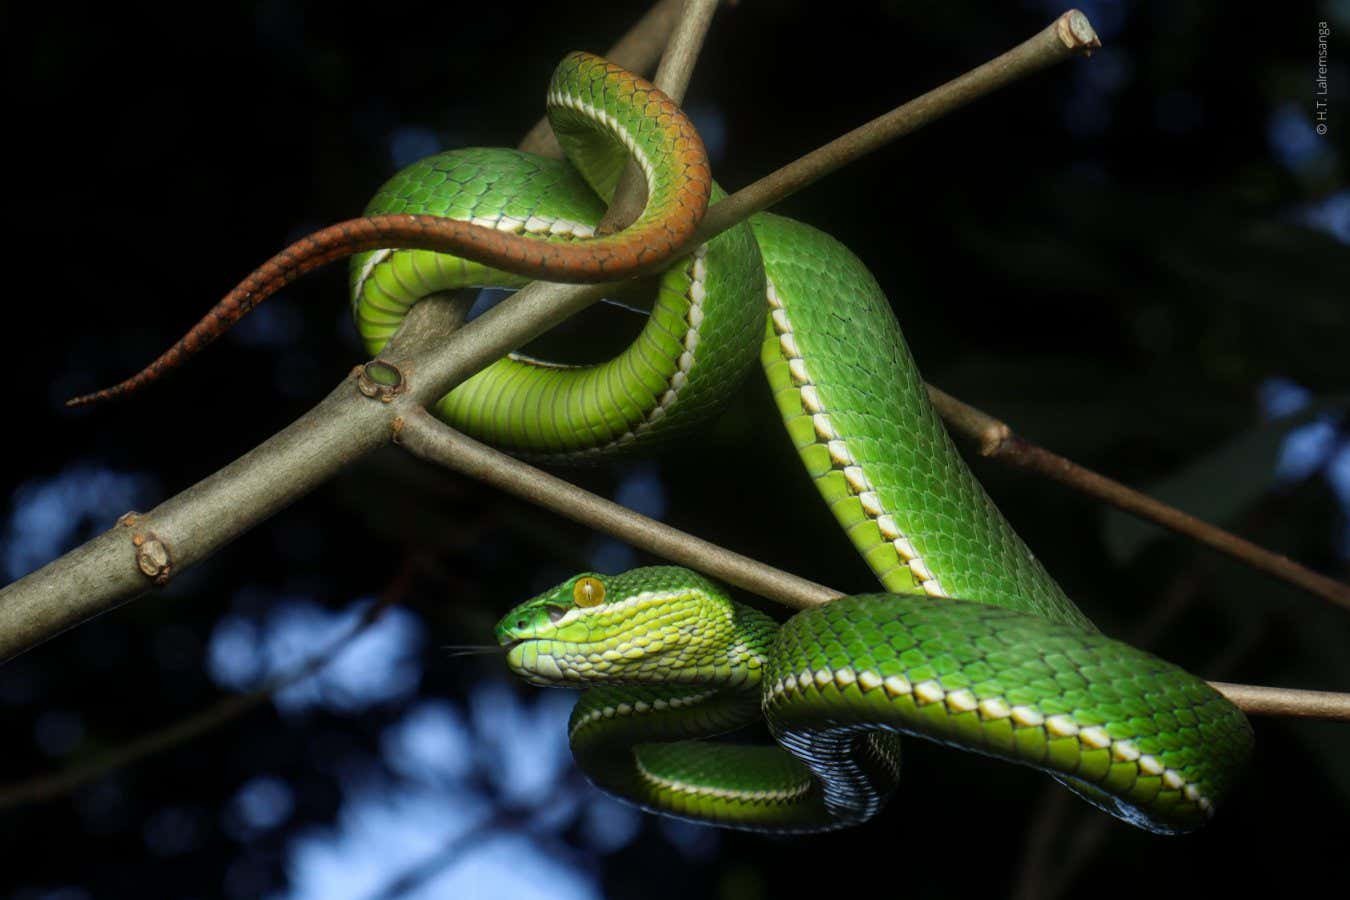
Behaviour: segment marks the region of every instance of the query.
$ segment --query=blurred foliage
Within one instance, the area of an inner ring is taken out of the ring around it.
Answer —
[[[875,270],[929,379],[1074,460],[1177,500],[1279,551],[1345,577],[1346,517],[1330,462],[1283,482],[1272,474],[1281,422],[1267,423],[1259,392],[1275,377],[1303,386],[1318,411],[1350,390],[1346,227],[1309,213],[1345,197],[1346,4],[1285,3],[1253,24],[1228,4],[1082,3],[1104,36],[1104,50],[1021,83],[810,188],[782,208],[838,236]],[[579,879],[617,897],[764,897],[801,889],[804,874],[854,892],[900,889],[918,898],[1011,893],[1046,784],[1036,774],[911,740],[901,796],[876,823],[844,833],[794,841],[685,829],[644,817],[632,843],[603,844],[601,818],[540,793],[513,800],[489,777],[505,755],[540,745],[548,700],[507,681],[498,658],[447,659],[439,644],[481,642],[501,609],[598,558],[621,559],[624,551],[560,519],[390,452],[376,455],[156,593],[49,642],[0,671],[5,781],[83,761],[220,697],[210,661],[223,622],[268,623],[273,610],[300,597],[340,615],[418,560],[406,608],[420,625],[420,682],[412,693],[352,711],[321,705],[287,714],[274,707],[43,805],[0,813],[5,858],[0,893],[24,897],[81,896],[263,896],[301,887],[300,847],[316,848],[370,799],[391,839],[420,847],[429,810],[507,809],[499,826]],[[166,346],[237,279],[293,236],[355,212],[401,161],[442,147],[511,144],[539,114],[550,68],[570,48],[603,49],[639,15],[641,3],[604,0],[580,6],[386,2],[346,11],[306,0],[260,0],[204,9],[12,5],[3,9],[12,173],[7,207],[20,239],[8,308],[26,326],[14,339],[26,388],[13,393],[5,541],[11,545],[53,525],[18,516],[27,497],[73,473],[109,470],[135,482],[141,509],[194,482],[299,415],[359,359],[337,269],[293,285],[245,328],[139,399],[73,416],[58,408],[64,397],[122,378]],[[720,12],[688,96],[723,184],[733,189],[1037,31],[1061,9],[1044,3],[742,2]],[[1109,632],[1126,637],[1182,582],[1198,585],[1154,646],[1199,673],[1245,681],[1350,690],[1350,625],[1339,611],[1168,535],[1143,543],[1081,496],[976,459],[976,472],[1051,570]],[[1350,728],[1261,719],[1256,760],[1239,793],[1208,830],[1187,839],[1161,840],[1116,823],[1075,884],[1098,893],[1298,893],[1332,873],[1350,803]],[[812,494],[757,377],[710,432],[657,463],[670,523],[841,589],[868,590],[871,579]],[[420,785],[386,752],[388,739],[428,702],[479,710],[486,696],[524,725],[479,743],[462,792]],[[1327,139],[1309,130],[1316,22],[1332,21],[1336,85]],[[603,352],[640,324],[632,314],[600,308],[564,332],[568,353]],[[611,496],[634,469],[569,474]],[[374,864],[370,843],[350,847],[349,865]],[[108,523],[124,509],[69,510]],[[1326,452],[1350,453],[1342,423]],[[1097,814],[1075,808],[1070,831]]]

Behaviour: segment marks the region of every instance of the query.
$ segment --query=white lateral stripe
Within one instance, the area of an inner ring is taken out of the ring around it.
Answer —
[[[624,703],[600,707],[590,711],[574,723],[569,731],[569,738],[588,725],[599,720],[612,718],[617,715],[626,716],[634,713],[643,714],[684,708],[708,700],[716,694],[717,690],[711,690],[680,697],[674,697],[666,699],[657,699],[649,704],[641,701],[631,705]]]
[[[643,778],[660,788],[680,793],[714,797],[720,799],[754,802],[774,801],[783,802],[794,800],[803,796],[811,789],[811,781],[807,780],[787,789],[751,791],[691,784],[655,774],[646,768],[635,755],[634,760],[636,768]]]
[[[460,220],[496,230],[523,235],[547,232],[551,235],[561,237],[571,236],[587,238],[594,236],[594,228],[583,223],[561,218],[549,219],[534,216],[525,221],[502,214],[499,218],[479,217]],[[390,259],[396,253],[429,252],[434,251],[398,250],[386,248],[372,252],[361,268],[355,283],[354,292],[358,298],[363,294],[367,283],[376,268]]]
[[[1195,783],[1187,782],[1176,770],[1167,768],[1157,756],[1142,753],[1133,741],[1126,739],[1113,740],[1101,726],[1080,727],[1071,714],[1044,715],[1031,706],[1010,706],[1004,699],[997,697],[979,699],[972,690],[963,688],[946,691],[937,680],[926,680],[912,685],[905,676],[895,675],[884,678],[875,670],[842,668],[834,670],[803,671],[800,675],[788,674],[765,686],[769,699],[774,700],[802,689],[834,683],[840,690],[856,684],[864,695],[880,688],[893,700],[910,696],[919,707],[944,702],[952,714],[976,712],[981,721],[990,722],[1011,718],[1016,728],[1040,728],[1050,740],[1076,739],[1084,751],[1109,749],[1113,763],[1134,763],[1141,777],[1161,777],[1162,788],[1177,792],[1207,815],[1212,815],[1213,805]]]
[[[774,283],[766,278],[766,296],[773,330],[777,336],[780,354],[787,364],[792,385],[798,392],[803,411],[813,416],[817,442],[825,444],[834,470],[842,472],[851,494],[857,497],[865,515],[876,523],[882,536],[892,543],[902,565],[908,566],[919,585],[930,596],[945,597],[946,593],[908,538],[902,534],[892,515],[888,513],[861,466],[857,465],[845,439],[836,432],[796,340],[788,311]]]
[[[656,183],[654,166],[637,144],[632,135],[624,129],[616,118],[606,111],[595,107],[577,98],[557,92],[550,92],[547,97],[547,104],[564,108],[580,113],[605,127],[627,148],[643,170],[649,187]]]

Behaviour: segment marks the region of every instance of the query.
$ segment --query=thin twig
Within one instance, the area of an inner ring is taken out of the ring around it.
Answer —
[[[1070,10],[1029,41],[993,61],[831,142],[720,202],[705,220],[699,235],[719,230],[722,217],[736,221],[779,201],[863,153],[867,153],[980,96],[989,89],[978,85],[991,71],[1007,81],[1023,77],[1067,57],[1093,50],[1101,44],[1083,14]],[[1317,573],[1300,564],[1083,467],[1022,438],[1005,423],[929,385],[930,398],[948,426],[976,442],[981,454],[1006,464],[1041,474],[1136,516],[1193,539],[1250,566],[1350,609],[1350,585]],[[612,52],[633,48],[633,63],[656,58],[655,48],[674,20],[676,0],[654,7]]]
[[[1090,53],[1102,45],[1087,17],[1077,10],[1066,12],[1035,36],[990,61],[853,130],[729,196],[710,208],[691,243],[695,245],[780,201],[851,162],[873,152],[891,142],[977,100],[1010,83],[1067,59]]]
[[[337,658],[392,605],[402,602],[412,584],[415,566],[410,559],[378,598],[349,630],[290,671],[274,677],[255,690],[225,698],[199,711],[64,770],[0,786],[0,810],[60,797],[112,772],[215,731],[270,701],[279,691],[317,673]]]
[[[788,196],[852,160],[975,100],[995,87],[1101,46],[1088,20],[1077,11],[1068,12],[1030,40],[986,64],[842,136],[714,205],[699,228],[699,241]],[[930,386],[929,395],[948,426],[978,442],[982,455],[1047,476],[1140,517],[1181,533],[1320,597],[1350,608],[1350,586],[1312,571],[1285,556],[1277,554],[1067,460],[1016,435],[1007,424]],[[545,302],[559,303],[552,291]]]
[[[644,76],[651,72],[659,61],[682,11],[685,0],[658,0],[633,27],[603,54],[606,59],[633,72]],[[645,199],[645,186],[640,179],[635,180],[631,163],[626,168],[616,190],[616,201],[632,194],[633,198],[621,207],[617,202],[606,212],[606,224],[613,227],[623,217],[621,227],[635,220]],[[562,158],[564,153],[553,132],[548,117],[539,118],[516,147],[523,152],[554,158]],[[464,288],[453,292],[454,301],[468,309],[478,291],[474,288]]]
[[[842,596],[841,592],[791,574],[696,537],[616,504],[472,439],[442,423],[422,409],[403,418],[394,440],[419,457],[462,473],[594,529],[611,534],[637,548],[699,570],[755,594],[798,609],[822,605]],[[1217,683],[1212,685],[1245,711],[1262,714],[1350,721],[1350,694]]]
[[[0,661],[6,660],[67,629],[131,599],[208,556],[360,458],[388,442],[392,423],[402,410],[434,401],[450,387],[602,296],[604,288],[537,283],[498,307],[517,307],[516,329],[503,332],[497,348],[482,354],[481,329],[456,333],[464,317],[452,304],[433,299],[416,305],[381,356],[398,367],[405,379],[395,392],[362,393],[359,367],[310,412],[240,458],[145,514],[124,517],[117,526],[0,590]],[[671,83],[662,87],[682,94],[685,85]],[[569,306],[552,302],[564,294],[574,302]],[[427,389],[438,372],[442,387]],[[158,551],[152,558],[144,555],[146,545]],[[688,40],[674,52],[688,54]]]
[[[649,552],[692,567],[748,591],[800,609],[820,605],[843,594],[693,536],[596,495],[479,442],[447,426],[421,409],[404,418],[394,440],[416,455],[485,482],[591,528],[608,533]]]
[[[1350,693],[1345,693],[1256,686],[1224,682],[1210,682],[1213,686],[1250,715],[1310,718],[1350,721]]]
[[[417,304],[382,356],[399,368],[406,380],[398,392],[382,394],[374,402],[358,394],[356,372],[309,413],[249,453],[138,519],[140,530],[116,527],[0,591],[0,660],[14,656],[65,629],[135,597],[152,585],[138,565],[136,540],[150,534],[170,553],[172,572],[183,571],[310,490],[347,465],[386,442],[398,417],[439,398],[443,393],[484,366],[593,302],[605,289],[538,284],[526,289],[456,333],[461,317],[436,298]],[[1026,59],[1027,46],[1035,45],[1052,60],[1064,58],[1065,34],[1077,35],[1078,52],[1089,48],[1087,21],[1068,13],[1041,35],[1001,58]],[[1036,67],[1015,68],[996,61],[978,70],[988,76],[982,86],[960,78],[961,91],[947,91],[946,102],[959,106],[977,92],[991,90]],[[923,121],[931,120],[941,107],[941,89],[905,107],[925,110]],[[724,223],[729,217],[723,203],[712,209]],[[825,160],[831,170],[844,162],[843,155]],[[918,126],[917,119],[901,123],[906,131]],[[798,188],[804,180],[787,179]]]
[[[685,0],[653,80],[678,104],[682,102],[703,42],[719,0]],[[641,169],[631,159],[622,172],[612,201],[596,228],[598,234],[610,233],[625,228],[638,218],[647,203],[647,187]]]
[[[929,385],[929,397],[950,428],[976,442],[980,454],[1008,465],[1038,474],[1105,502],[1121,510],[1179,533],[1248,565],[1350,610],[1350,585],[1317,573],[1282,555],[1273,552],[1086,468],[1018,436],[1009,425]]]
[[[978,68],[895,109],[711,207],[699,228],[698,241],[706,240],[826,174],[993,91],[1053,63],[1090,51],[1096,44],[1095,34],[1083,14],[1073,11],[1062,16],[1041,33]],[[603,285],[565,285],[535,282],[462,327],[445,347],[422,362],[410,392],[424,405],[430,404],[476,372],[602,298],[608,288]],[[657,83],[667,93],[678,94],[682,87]]]
[[[682,103],[719,0],[686,0],[675,25],[671,32],[669,42],[661,57],[653,82],[678,104]]]
[[[606,59],[634,73],[645,76],[653,70],[661,56],[680,14],[684,0],[658,0],[632,28],[603,54]],[[546,117],[541,117],[517,146],[519,150],[538,155],[560,158],[563,154]]]
[[[381,356],[381,363],[394,366],[404,378],[397,390],[362,395],[359,369],[309,413],[244,456],[137,519],[137,527],[116,527],[0,591],[0,660],[7,659],[76,624],[108,610],[217,551],[222,546],[388,440],[395,419],[435,401],[466,378],[599,299],[605,286],[566,286],[536,282],[456,331],[462,319],[445,301],[432,298],[416,304]],[[962,92],[939,91],[915,102],[927,111],[924,120],[969,101],[974,93],[990,91],[1009,82],[1009,72],[996,63],[981,68],[984,80],[962,80]],[[139,549],[150,540],[168,558],[168,565],[153,567],[160,581],[150,581],[137,559]],[[1062,49],[1033,40],[1052,59],[1063,59]],[[824,161],[830,170],[842,165],[849,154],[837,154]],[[722,203],[712,207],[723,225],[733,224]],[[1012,57],[1024,57],[1026,45],[1010,52]],[[869,148],[886,135],[873,133]]]

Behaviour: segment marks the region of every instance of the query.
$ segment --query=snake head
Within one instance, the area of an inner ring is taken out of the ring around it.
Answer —
[[[746,618],[760,615],[733,603],[724,589],[695,572],[675,567],[650,567],[613,575],[584,572],[513,608],[495,626],[496,639],[507,649],[507,665],[526,681],[543,686],[584,686],[593,684],[694,683],[742,681],[752,658],[756,674],[763,655],[764,630],[754,618],[751,636],[744,635]]]

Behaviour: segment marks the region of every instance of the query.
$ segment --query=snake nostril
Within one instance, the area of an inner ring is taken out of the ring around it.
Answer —
[[[523,630],[527,628],[528,622],[523,619],[517,621],[516,626],[519,629]]]

